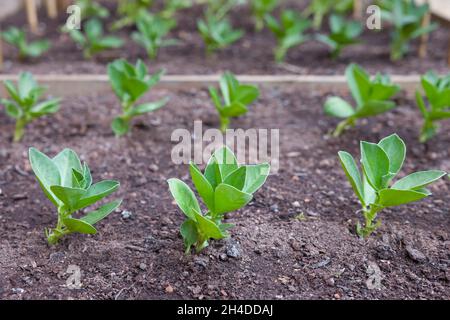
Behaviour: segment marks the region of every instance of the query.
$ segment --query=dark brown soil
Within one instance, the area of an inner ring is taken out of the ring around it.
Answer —
[[[359,63],[373,73],[380,72],[400,74],[423,73],[431,69],[444,73],[449,71],[447,64],[447,53],[449,34],[443,26],[430,35],[428,58],[422,60],[417,57],[417,41],[413,43],[410,53],[404,60],[392,63],[389,59],[390,27],[385,25],[380,32],[365,30],[360,44],[347,48],[338,60],[330,60],[328,47],[316,41],[310,41],[290,51],[284,64],[279,65],[274,62],[272,51],[276,42],[268,29],[258,33],[254,31],[251,19],[242,17],[251,17],[247,8],[237,8],[231,14],[234,25],[246,31],[246,35],[239,41],[228,48],[211,56],[206,56],[203,43],[196,27],[196,19],[202,15],[202,8],[198,6],[191,9],[180,12],[178,16],[178,26],[170,36],[180,40],[180,45],[162,49],[156,61],[148,60],[144,49],[138,46],[130,39],[131,29],[122,30],[117,34],[128,42],[123,49],[105,52],[97,56],[94,60],[88,61],[83,59],[81,50],[79,50],[69,36],[58,31],[66,19],[63,15],[57,22],[46,18],[42,20],[42,36],[49,38],[53,44],[51,50],[39,59],[26,63],[19,63],[16,59],[16,50],[6,45],[5,51],[6,59],[4,73],[17,73],[24,70],[44,74],[52,73],[59,74],[88,73],[101,74],[106,72],[106,64],[113,59],[121,57],[134,61],[138,58],[144,59],[152,69],[165,68],[169,74],[215,74],[227,70],[241,74],[284,74],[288,73],[305,74],[342,74],[348,64],[352,62]],[[11,25],[25,26],[25,15],[21,13],[11,17],[2,23],[2,30]],[[289,3],[286,7],[302,10],[305,1]],[[107,24],[111,23],[115,18],[109,18]],[[41,12],[40,16],[45,18],[45,12]]]
[[[433,196],[415,204],[382,211],[382,228],[365,242],[353,234],[359,207],[336,157],[337,150],[348,150],[356,156],[360,139],[374,141],[395,131],[407,142],[408,154],[402,175],[417,170],[437,168],[450,172],[450,126],[448,122],[443,126],[442,134],[427,146],[417,144],[417,132],[421,122],[413,102],[403,98],[399,100],[400,107],[388,114],[365,121],[338,140],[328,138],[327,133],[337,122],[325,116],[320,109],[328,92],[301,92],[289,87],[282,90],[265,88],[261,98],[251,109],[248,115],[234,121],[232,126],[242,128],[280,128],[281,169],[277,175],[272,175],[248,207],[228,215],[228,220],[236,225],[227,241],[215,241],[199,255],[185,256],[178,229],[184,216],[174,204],[165,180],[174,176],[188,181],[188,166],[172,164],[170,135],[175,128],[193,128],[193,120],[204,120],[204,129],[219,125],[206,91],[186,91],[171,92],[156,89],[148,98],[152,100],[169,94],[171,100],[167,107],[137,120],[131,136],[116,140],[108,125],[119,106],[113,94],[106,94],[64,99],[62,110],[53,118],[42,118],[30,125],[24,142],[14,145],[10,143],[13,122],[0,113],[0,299],[232,299],[450,299],[450,251],[449,180],[442,180],[432,186]],[[27,151],[31,145],[52,156],[65,147],[73,148],[92,167],[94,180],[113,178],[122,182],[118,196],[125,198],[121,209],[132,212],[131,218],[124,219],[120,210],[98,224],[99,233],[93,236],[71,235],[52,248],[47,245],[43,234],[44,228],[53,226],[56,221],[55,211],[38,186],[28,164]],[[82,289],[72,291],[66,287],[68,265],[80,266]],[[238,258],[232,257],[231,251],[238,252]]]

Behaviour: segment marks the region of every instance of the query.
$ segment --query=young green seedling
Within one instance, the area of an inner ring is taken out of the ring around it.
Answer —
[[[435,73],[430,71],[421,78],[422,86],[429,105],[427,108],[424,99],[419,91],[416,91],[416,101],[424,119],[424,123],[421,130],[420,139],[421,142],[426,142],[437,133],[439,126],[436,122],[441,120],[450,118],[450,74],[440,78]]]
[[[348,46],[359,43],[358,38],[362,32],[362,26],[360,22],[356,21],[349,21],[347,22],[343,16],[335,15],[331,15],[329,20],[330,30],[331,31],[329,35],[325,35],[321,34],[317,35],[317,39],[327,45],[331,48],[331,54],[332,58],[336,58],[340,56],[342,49]]]
[[[233,43],[239,39],[243,36],[243,30],[234,30],[228,20],[224,18],[220,20],[213,15],[207,14],[205,20],[199,19],[197,22],[197,26],[201,36],[205,44],[206,48],[207,54],[210,54],[219,49],[225,48]]]
[[[420,200],[432,194],[426,187],[447,174],[446,172],[437,170],[422,171],[416,172],[398,180],[391,185],[392,181],[402,168],[406,153],[406,147],[402,139],[398,135],[394,134],[381,140],[378,144],[361,141],[361,164],[363,175],[362,177],[354,158],[348,153],[342,150],[338,153],[342,166],[349,181],[362,206],[362,213],[365,221],[363,226],[357,223],[357,232],[360,237],[367,237],[380,226],[381,220],[376,221],[378,213],[384,208],[402,205]]]
[[[53,229],[46,229],[45,233],[49,244],[54,245],[65,235],[76,232],[84,234],[95,234],[97,231],[93,225],[104,218],[117,208],[120,204],[122,200],[117,200],[100,206],[97,210],[89,212],[81,218],[76,218],[72,216],[77,212],[98,202],[115,191],[119,188],[119,182],[107,180],[92,184],[92,177],[89,169],[86,163],[82,165],[77,155],[73,150],[65,149],[53,158],[50,158],[34,148],[29,148],[29,159],[31,166],[42,189],[49,200],[54,204],[57,209],[58,215],[57,226]]]
[[[113,23],[111,27],[113,31],[126,27],[134,25],[142,16],[148,15],[149,9],[153,5],[153,0],[124,0],[119,2],[117,10],[117,15],[121,17]]]
[[[24,134],[26,125],[35,119],[45,115],[52,114],[58,111],[60,99],[50,99],[38,102],[45,91],[45,87],[39,86],[34,79],[31,73],[24,72],[20,74],[17,87],[9,80],[4,81],[5,88],[11,99],[0,99],[1,104],[5,106],[6,113],[16,121],[16,124],[13,141],[17,142],[21,140]]]
[[[150,77],[147,66],[139,59],[135,66],[122,59],[118,59],[108,65],[108,74],[110,83],[116,95],[121,102],[123,113],[114,119],[111,125],[112,129],[117,136],[123,135],[129,131],[129,124],[132,118],[154,111],[162,107],[169,101],[167,97],[156,102],[146,103],[135,105],[138,99],[159,82],[160,78],[164,71],[162,70]]]
[[[75,4],[76,5],[80,8],[81,13],[81,17],[83,20],[91,18],[105,18],[109,17],[110,14],[107,8],[103,6],[99,3],[97,1],[89,0],[77,0]]]
[[[354,0],[312,0],[310,4],[304,12],[304,15],[307,16],[313,15],[313,25],[316,30],[320,28],[322,24],[323,18],[327,15],[333,12],[337,12],[338,13],[343,14],[347,12],[352,8]]]
[[[24,31],[19,29],[15,27],[10,27],[9,29],[1,33],[1,35],[4,41],[18,49],[18,56],[21,61],[28,58],[33,58],[41,56],[45,52],[50,48],[50,42],[47,40],[42,40],[31,42],[27,42],[26,35]]]
[[[203,175],[195,164],[190,163],[190,172],[193,183],[208,210],[204,215],[196,197],[188,185],[178,179],[169,179],[168,182],[171,193],[180,209],[187,217],[180,229],[186,249],[186,254],[190,253],[191,246],[195,246],[196,252],[199,252],[208,245],[208,239],[220,239],[228,237],[227,230],[231,228],[231,224],[223,223],[223,218],[225,213],[237,210],[243,207],[251,201],[255,192],[263,185],[270,171],[270,165],[266,163],[257,165],[238,165],[236,158],[231,150],[225,146],[215,151],[210,159]]]
[[[356,108],[354,108],[347,102],[339,97],[332,97],[327,100],[324,106],[325,114],[344,119],[337,127],[333,133],[333,136],[338,137],[347,127],[355,125],[358,119],[374,116],[395,108],[396,104],[390,100],[400,89],[399,85],[392,84],[388,75],[377,74],[372,80],[369,74],[359,66],[355,64],[347,66],[346,73],[347,82],[353,97],[356,103]]]
[[[75,29],[68,32],[75,43],[76,42],[83,50],[83,54],[86,59],[90,59],[96,54],[101,52],[105,50],[118,48],[123,45],[123,40],[117,37],[113,36],[105,36],[103,32],[103,28],[102,23],[96,19],[92,19],[87,21],[84,25],[84,34],[80,31]]]
[[[176,21],[172,19],[168,19],[157,16],[146,15],[138,20],[137,25],[138,32],[134,32],[132,35],[132,39],[141,46],[145,48],[150,59],[155,59],[157,55],[160,48],[175,45],[177,44],[177,40],[173,39],[165,39],[165,38],[172,28],[176,26]]]
[[[277,6],[279,2],[279,0],[252,0],[250,1],[252,13],[255,21],[255,29],[260,32],[263,28],[265,24],[265,17],[271,13]]]
[[[269,15],[266,15],[265,20],[269,29],[270,29],[277,39],[277,46],[274,51],[276,61],[279,62],[283,61],[289,49],[297,46],[303,43],[310,38],[303,33],[311,26],[311,22],[307,19],[300,16],[297,12],[290,10],[286,10],[281,13],[280,21]]]
[[[217,110],[220,118],[220,129],[223,133],[228,129],[231,118],[240,116],[247,113],[248,109],[248,106],[258,98],[260,93],[257,86],[240,84],[233,74],[229,72],[223,74],[220,80],[220,90],[222,97],[220,97],[218,92],[215,87],[210,87],[209,90],[210,95]]]
[[[392,24],[394,28],[392,33],[391,48],[391,60],[395,61],[401,59],[408,52],[409,46],[409,42],[424,35],[433,31],[438,27],[438,23],[433,23],[427,26],[423,26],[422,23],[424,16],[428,13],[430,9],[428,4],[417,5],[415,0],[385,0],[380,1],[381,9],[381,17]]]

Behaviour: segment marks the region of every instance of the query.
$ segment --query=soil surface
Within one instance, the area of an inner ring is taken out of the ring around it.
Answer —
[[[338,121],[323,115],[321,106],[330,92],[299,92],[294,87],[282,89],[264,88],[262,96],[245,117],[233,120],[232,127],[245,128],[280,128],[280,169],[277,175],[271,175],[246,208],[227,215],[227,221],[235,225],[228,240],[214,241],[200,254],[186,256],[178,229],[185,217],[173,202],[165,180],[175,176],[189,183],[188,165],[174,165],[171,160],[171,133],[178,128],[193,130],[193,120],[203,120],[203,130],[218,126],[217,116],[206,91],[184,90],[173,92],[157,89],[144,99],[152,100],[168,95],[171,99],[168,105],[152,114],[136,119],[132,134],[117,140],[108,125],[120,106],[112,93],[65,99],[60,112],[53,117],[41,118],[30,125],[22,143],[12,145],[10,141],[14,123],[0,112],[0,299],[319,299],[450,299],[450,220],[448,204],[450,200],[450,180],[442,179],[431,187],[433,196],[414,204],[381,211],[382,227],[366,241],[358,239],[354,232],[359,206],[336,157],[339,150],[347,150],[357,157],[359,140],[375,141],[396,131],[408,145],[407,158],[401,176],[413,171],[435,168],[450,171],[450,123],[443,123],[442,133],[426,146],[416,143],[421,121],[414,102],[402,97],[398,99],[399,107],[390,113],[364,121],[337,140],[327,135]],[[88,236],[75,234],[67,236],[56,246],[48,247],[43,230],[56,224],[55,209],[45,197],[31,171],[26,152],[31,145],[52,156],[67,146],[73,149],[90,165],[95,180],[114,179],[121,181],[121,189],[113,196],[125,198],[122,207],[98,224],[98,235]],[[81,268],[82,289],[68,289],[66,282],[71,275],[71,264]]]
[[[361,43],[345,49],[341,57],[336,60],[330,58],[327,46],[312,40],[290,51],[284,64],[278,64],[274,62],[272,51],[276,43],[270,31],[255,32],[251,18],[242,19],[243,16],[250,17],[249,9],[245,7],[237,7],[230,14],[234,26],[245,31],[245,36],[229,47],[210,56],[206,56],[203,42],[197,30],[196,19],[202,16],[203,8],[199,6],[179,12],[177,16],[178,24],[169,37],[180,39],[179,45],[161,49],[159,56],[155,61],[148,60],[145,50],[134,43],[129,36],[134,31],[130,28],[118,31],[117,35],[126,40],[126,45],[121,49],[103,52],[91,60],[84,60],[81,51],[67,34],[63,34],[58,31],[67,17],[61,16],[58,21],[47,19],[44,11],[40,12],[42,36],[52,41],[52,48],[41,57],[32,61],[21,63],[17,61],[15,48],[5,45],[5,62],[4,73],[17,73],[21,71],[28,71],[41,74],[69,74],[78,73],[105,74],[107,62],[120,57],[133,61],[139,58],[144,59],[153,71],[162,67],[170,74],[216,74],[227,70],[240,74],[342,74],[349,63],[353,62],[361,64],[372,73],[379,72],[399,74],[423,73],[431,69],[444,73],[450,72],[447,63],[447,55],[449,34],[445,27],[441,27],[430,35],[428,57],[420,60],[417,55],[418,41],[412,42],[410,53],[401,61],[391,62],[389,58],[390,27],[386,24],[381,31],[365,30],[361,38]],[[25,13],[18,13],[2,22],[2,30],[6,29],[10,26],[26,26]],[[301,10],[305,9],[305,1],[292,1],[283,7]],[[105,21],[107,26],[111,24],[115,18],[114,15]],[[325,20],[323,29],[321,33],[327,32]],[[111,12],[115,12],[114,6],[110,6]]]

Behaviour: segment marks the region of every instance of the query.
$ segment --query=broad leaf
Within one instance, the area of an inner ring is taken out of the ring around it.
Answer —
[[[176,202],[179,207],[186,216],[192,220],[196,220],[195,216],[194,211],[201,212],[201,210],[195,195],[189,187],[189,186],[182,181],[178,179],[169,179],[168,182],[170,191]]]
[[[251,201],[252,195],[241,191],[232,186],[223,183],[219,184],[215,190],[215,214],[220,215],[224,213],[233,211],[239,209],[243,207]]]
[[[408,190],[419,189],[424,187],[438,180],[447,174],[446,172],[438,170],[430,170],[428,171],[422,171],[413,173],[397,181],[392,187],[393,189]]]

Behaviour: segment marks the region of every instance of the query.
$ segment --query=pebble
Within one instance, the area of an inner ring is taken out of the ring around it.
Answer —
[[[405,248],[408,254],[409,258],[416,262],[421,263],[425,262],[427,258],[426,257],[422,252],[408,245],[406,248]]]
[[[140,263],[139,265],[139,269],[142,269],[140,270],[145,271],[147,269],[147,265],[144,263]]]
[[[299,201],[294,201],[292,204],[293,207],[298,208],[300,207],[300,205]]]
[[[239,258],[241,255],[241,249],[239,243],[235,240],[231,238],[229,238],[226,243],[226,253],[228,257],[237,258]]]
[[[127,219],[131,218],[132,214],[131,212],[127,210],[123,210],[121,214],[121,215],[123,219]]]
[[[17,294],[21,294],[24,293],[25,290],[22,288],[12,288],[12,292]]]
[[[270,208],[271,211],[277,213],[279,210],[279,208],[277,204],[273,204],[275,205],[271,205]]]
[[[170,284],[165,288],[165,292],[170,294],[174,292],[174,289],[173,288]]]
[[[155,164],[150,164],[152,165],[148,165],[150,166],[148,167],[150,171],[155,172],[159,170],[159,167]]]

